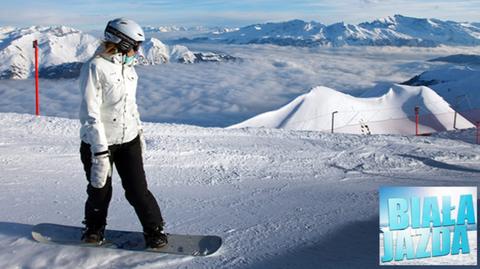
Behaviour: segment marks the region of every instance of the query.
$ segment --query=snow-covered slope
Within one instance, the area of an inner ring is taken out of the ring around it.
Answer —
[[[63,26],[53,27],[36,27],[24,28],[0,27],[0,79],[25,79],[33,76],[34,68],[34,50],[32,46],[33,40],[37,39],[39,46],[39,72],[41,78],[70,78],[78,76],[81,65],[93,55],[100,44],[101,40],[75,29]],[[185,46],[176,45],[170,48],[159,40],[155,38],[150,38],[145,41],[141,52],[140,63],[150,65],[171,62],[191,63],[202,62],[219,62],[235,60],[233,56],[223,54],[207,52],[197,52],[197,56]],[[205,59],[200,56],[205,53],[217,56]]]
[[[416,18],[399,15],[354,25],[341,22],[330,25],[326,25],[316,22],[307,22],[300,20],[295,20],[277,23],[256,24],[240,28],[239,30],[222,33],[214,33],[204,37],[200,37],[192,40],[200,42],[221,42],[241,44],[255,43],[260,44],[267,43],[280,45],[309,46],[327,45],[334,46],[352,45],[369,46],[409,46],[432,47],[441,45],[462,46],[473,46],[480,45],[480,28],[477,24],[469,23],[463,23],[433,19]]]
[[[325,87],[316,87],[309,92],[298,97],[278,110],[264,113],[238,124],[231,126],[231,128],[256,127],[279,128],[302,130],[308,130],[327,131],[331,129],[332,115],[335,111],[334,120],[334,127],[337,132],[353,133],[357,134],[364,133],[387,134],[415,134],[415,124],[414,109],[417,105],[420,109],[420,132],[435,132],[453,129],[454,112],[448,103],[431,89],[427,87],[415,87],[400,85],[393,85],[387,93],[381,96],[369,98],[363,97],[356,97]],[[456,128],[469,128],[474,126],[462,117],[457,116]]]
[[[473,123],[480,122],[480,67],[471,64],[475,61],[476,57],[473,55],[470,57],[462,57],[463,65],[452,65],[442,66],[425,72],[403,83],[407,85],[425,85],[433,89],[449,103],[457,111]]]
[[[100,43],[100,41],[91,35],[85,34],[78,30],[69,27],[61,26],[49,27],[33,26],[28,28],[0,27],[0,78],[5,78],[24,79],[30,77],[33,71],[34,65],[34,50],[32,46],[34,40],[38,40],[39,48],[39,59],[41,68],[86,61],[93,54]]]
[[[475,186],[479,184],[480,158],[480,147],[457,140],[448,139],[452,134],[444,134],[445,138],[384,135],[369,136],[269,129],[236,129],[200,128],[190,126],[146,123],[144,127],[147,147],[144,157],[149,187],[158,200],[167,224],[167,232],[199,234],[215,234],[224,238],[224,244],[216,255],[204,258],[135,253],[113,250],[56,246],[35,243],[30,236],[32,226],[43,221],[71,225],[82,225],[86,182],[79,157],[78,120],[7,113],[0,113],[0,213],[0,268],[10,269],[19,268],[81,269],[112,268],[209,268],[224,269],[259,268],[346,269],[350,268],[369,269],[378,267],[378,187],[387,185],[443,186],[456,185]],[[114,174],[114,191],[108,219],[108,228],[140,231],[141,227],[132,208],[125,199],[118,175]],[[473,129],[453,134],[458,139],[474,140]],[[478,250],[471,248],[472,258]]]

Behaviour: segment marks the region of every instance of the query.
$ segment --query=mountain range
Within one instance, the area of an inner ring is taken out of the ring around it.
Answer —
[[[25,79],[33,76],[34,68],[34,56],[33,41],[38,39],[39,55],[39,75],[43,78],[73,78],[78,76],[82,63],[92,57],[101,43],[101,40],[91,35],[70,27],[62,26],[33,26],[26,28],[0,27],[0,79]],[[162,64],[171,62],[188,63],[230,61],[238,59],[227,54],[208,52],[192,52],[187,47],[180,45],[169,46],[154,38],[148,38],[141,48],[139,56],[139,63],[146,65]]]
[[[298,46],[332,46],[336,47],[348,45],[353,46],[405,46],[434,47],[442,45],[453,46],[475,46],[480,45],[480,23],[473,23],[446,21],[436,19],[416,18],[398,15],[358,24],[348,24],[341,22],[328,25],[313,21],[293,20],[285,22],[257,24],[251,25],[227,32],[217,32],[191,39],[179,39],[183,42],[214,42],[240,44],[268,44]]]
[[[180,32],[201,32],[222,33],[234,31],[240,29],[238,28],[217,27],[195,26],[191,27],[179,26],[157,26],[159,27],[151,26],[142,27],[146,34],[147,33],[159,33]]]
[[[192,52],[181,43],[196,42],[229,43],[238,44],[269,44],[299,46],[407,46],[432,47],[444,45],[449,46],[480,46],[480,23],[469,23],[407,17],[400,15],[354,25],[343,22],[327,25],[317,22],[307,22],[298,20],[276,23],[255,24],[240,28],[208,28],[196,27],[192,28],[172,27],[145,27],[145,32],[186,31],[211,31],[192,39],[178,39],[174,43],[178,45],[169,46],[154,38],[150,38],[145,41],[139,59],[140,64],[158,64],[170,62],[188,63],[234,61],[239,59],[223,53],[205,52]],[[23,79],[32,77],[34,62],[34,51],[32,47],[33,40],[39,40],[40,76],[46,78],[69,78],[77,76],[81,64],[94,54],[101,41],[96,37],[73,28],[64,26],[34,26],[26,28],[0,27],[0,79]]]

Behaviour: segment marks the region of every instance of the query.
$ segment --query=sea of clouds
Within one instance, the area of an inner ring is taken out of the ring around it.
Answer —
[[[224,127],[240,122],[261,113],[279,108],[299,95],[307,92],[313,87],[322,85],[355,95],[360,95],[367,90],[374,87],[386,87],[391,83],[403,82],[424,71],[444,65],[438,62],[427,62],[428,59],[459,53],[480,53],[480,48],[442,47],[438,48],[378,47],[352,47],[332,48],[324,47],[312,48],[282,47],[271,45],[235,45],[187,44],[190,50],[223,52],[242,59],[235,62],[187,64],[173,63],[154,66],[138,66],[139,82],[137,93],[137,100],[142,120],[152,122],[162,122]],[[77,79],[62,79],[54,80],[42,79],[40,83],[42,115],[77,118],[81,98],[79,92]],[[0,80],[0,112],[34,113],[34,80]]]

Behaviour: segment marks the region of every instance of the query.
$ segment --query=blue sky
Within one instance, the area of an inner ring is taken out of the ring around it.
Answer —
[[[248,24],[272,21],[282,21],[293,19],[314,20],[327,24],[342,21],[349,23],[356,23],[397,14],[409,16],[445,19],[460,21],[480,22],[480,0],[328,0],[296,0],[284,1],[262,0],[241,0],[235,1],[213,0],[142,0],[138,1],[106,0],[101,1],[85,0],[61,1],[43,0],[17,0],[4,2],[0,11],[0,25],[22,26],[39,25],[66,25],[85,30],[94,29],[102,29],[107,21],[112,18],[121,16],[131,18],[143,25],[159,26],[164,25],[194,26],[198,25],[211,26],[243,26]]]

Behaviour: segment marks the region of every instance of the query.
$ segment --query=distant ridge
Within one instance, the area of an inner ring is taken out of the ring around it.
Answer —
[[[353,25],[342,22],[327,25],[315,21],[307,22],[300,20],[293,20],[285,22],[256,24],[249,25],[232,31],[211,33],[194,39],[182,39],[182,41],[197,42],[215,42],[241,44],[269,44],[299,46],[332,46],[336,47],[348,45],[353,46],[399,46],[434,47],[443,45],[452,46],[475,46],[480,45],[480,24],[439,20],[439,19],[416,18],[399,15]]]

